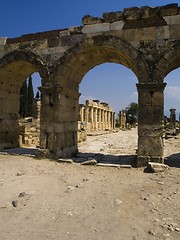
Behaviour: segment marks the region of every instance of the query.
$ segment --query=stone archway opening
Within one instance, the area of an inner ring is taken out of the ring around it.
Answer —
[[[15,148],[20,147],[19,140],[19,134],[20,132],[19,121],[20,115],[19,117],[20,97],[20,90],[25,80],[34,73],[38,71],[42,78],[44,76],[45,72],[43,68],[44,67],[40,68],[40,62],[34,58],[34,55],[31,59],[29,54],[21,52],[14,52],[3,57],[5,58],[1,60],[0,74],[1,83],[0,96],[0,150]]]
[[[53,133],[48,134],[48,145],[51,141],[50,151],[55,152],[57,157],[69,157],[77,154],[78,150],[77,141],[78,119],[79,113],[78,115],[79,95],[80,97],[79,87],[82,80],[86,73],[98,65],[105,63],[116,63],[128,68],[135,74],[139,82],[148,80],[146,68],[147,67],[141,55],[137,53],[135,49],[126,42],[116,37],[107,35],[109,36],[99,36],[89,39],[72,49],[57,63],[53,78],[57,86],[55,90],[56,100],[53,105],[54,109],[52,113],[52,118],[57,120],[58,119],[62,126],[63,131],[58,126],[58,131]],[[55,118],[55,113],[59,112],[57,116]],[[54,124],[58,125],[58,121]],[[52,140],[56,138],[56,141]]]
[[[137,121],[130,122],[130,116],[126,117],[125,109],[132,103],[137,103],[138,97],[136,86],[138,80],[134,73],[128,68],[116,63],[105,63],[97,66],[90,70],[83,78],[80,84],[79,92],[81,93],[79,101],[80,105],[78,124],[78,156],[83,156],[91,158],[95,158],[98,162],[103,162],[117,164],[128,164],[135,165],[135,161],[137,152],[137,141],[138,137],[137,132],[138,128]]]
[[[35,72],[25,80],[20,90],[20,98],[19,119],[19,145],[21,148],[25,148],[32,149],[39,148],[40,144],[40,126],[41,98],[41,94],[39,90],[39,89],[42,85],[41,80],[41,78],[38,72]]]
[[[179,162],[180,154],[180,148],[179,150],[180,142],[180,83],[179,79],[180,71],[180,67],[178,67],[167,75],[164,80],[167,84],[167,85],[164,92],[164,99],[165,101],[164,108],[164,151],[165,161],[168,165],[176,167],[180,167],[180,160]]]

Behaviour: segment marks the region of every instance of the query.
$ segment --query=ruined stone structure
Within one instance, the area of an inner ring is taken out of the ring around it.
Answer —
[[[40,118],[41,104],[41,100],[39,99],[34,99],[33,113],[33,117],[22,119],[19,120],[19,145],[22,147],[38,147],[40,143]]]
[[[133,8],[125,9],[121,12],[104,13],[102,18],[87,16],[83,17],[83,25],[60,30],[51,31],[34,34],[24,35],[13,39],[5,38],[0,38],[0,149],[14,147],[18,146],[19,126],[18,121],[19,99],[19,90],[24,80],[34,72],[39,72],[42,79],[42,85],[41,89],[42,97],[41,128],[40,147],[48,150],[57,157],[69,157],[77,153],[77,132],[79,92],[79,85],[83,77],[89,70],[98,65],[106,62],[119,63],[131,69],[137,77],[138,81],[137,85],[139,110],[137,166],[146,165],[148,161],[163,162],[163,140],[164,96],[163,92],[166,85],[164,81],[165,76],[173,70],[180,66],[180,7],[176,4],[171,4],[166,6],[150,8],[152,7]]]
[[[26,118],[28,119],[21,119],[19,122],[19,146],[24,147],[38,147],[40,143],[40,119]]]
[[[109,107],[107,103],[101,102],[98,100],[87,100],[85,104],[86,105],[81,104],[79,114],[80,112],[79,120],[79,124],[83,124],[83,128],[85,128],[88,132],[92,131],[111,130],[115,128],[115,112]]]
[[[122,129],[126,129],[126,113],[124,111],[120,111],[119,114],[119,128]]]
[[[180,133],[180,121],[176,120],[176,109],[172,108],[168,111],[170,111],[170,118],[167,118],[167,116],[165,116],[164,121],[165,137],[166,138],[170,136],[172,136],[176,135]]]
[[[175,128],[176,126],[176,109],[172,109],[168,110],[170,111],[170,127]]]

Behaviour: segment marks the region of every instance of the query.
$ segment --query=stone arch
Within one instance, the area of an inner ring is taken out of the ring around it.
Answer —
[[[18,146],[19,132],[19,125],[18,121],[19,117],[18,113],[19,111],[19,91],[22,84],[24,80],[34,72],[38,72],[42,78],[42,84],[45,85],[49,78],[49,71],[46,65],[39,56],[31,52],[19,50],[15,50],[10,52],[0,59],[0,136],[1,134],[0,143],[0,149],[9,148]]]
[[[66,51],[64,55],[58,60],[57,60],[52,68],[52,78],[54,85],[54,89],[45,89],[47,97],[51,98],[51,104],[46,108],[50,113],[51,119],[57,127],[53,129],[50,126],[44,130],[45,146],[58,157],[67,157],[71,156],[77,152],[77,129],[78,117],[79,91],[79,85],[83,77],[89,70],[98,65],[106,62],[119,63],[131,69],[138,78],[139,82],[148,81],[148,67],[146,62],[140,52],[139,52],[127,42],[115,36],[109,35],[102,35],[100,36],[95,36],[92,38],[85,39],[75,46]],[[53,96],[49,93],[52,92]]]
[[[43,80],[45,79],[49,79],[49,70],[47,66],[41,58],[36,54],[32,52],[28,51],[19,50],[15,50],[11,52],[10,52],[3,56],[0,60],[0,73],[6,71],[6,68],[8,68],[9,75],[11,73],[13,73],[13,65],[17,65],[22,67],[21,68],[25,67],[27,72],[26,75],[29,75],[36,71],[37,73],[38,71]],[[16,67],[14,68],[15,72],[17,70]],[[10,66],[11,64],[12,66],[12,67]]]
[[[65,53],[65,55],[56,62],[56,74],[60,73],[61,79],[58,78],[58,82],[66,87],[70,83],[72,87],[75,87],[73,82],[80,83],[83,77],[89,70],[98,65],[107,62],[118,63],[123,65],[132,70],[137,77],[140,82],[144,82],[148,81],[148,66],[142,54],[126,41],[119,38],[119,37],[111,35],[99,35],[92,38],[83,40],[83,41],[70,49]]]
[[[156,65],[156,79],[159,79],[162,83],[164,79],[171,71],[172,71],[179,67],[180,67],[180,41],[175,41],[169,46],[165,46],[165,49],[162,49],[161,52],[161,57],[159,61]]]

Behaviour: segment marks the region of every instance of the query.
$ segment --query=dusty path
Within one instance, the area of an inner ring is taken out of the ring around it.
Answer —
[[[96,159],[100,162],[107,162],[125,164],[129,164],[134,165],[136,157],[137,145],[138,139],[137,132],[137,128],[133,128],[130,130],[125,131],[121,131],[114,133],[95,136],[88,136],[87,141],[79,144],[79,151],[84,154],[79,156],[86,156],[91,157]],[[164,139],[164,151],[165,163],[171,166],[180,167],[180,134],[168,139]]]
[[[42,240],[46,239],[50,240],[155,240],[159,239],[166,240],[175,240],[180,239],[180,168],[176,167],[171,167],[168,171],[156,174],[144,173],[142,169],[130,168],[132,169],[122,169],[105,167],[89,166],[83,166],[79,164],[64,164],[46,159],[39,160],[31,157],[6,155],[0,155],[0,240]],[[114,134],[114,141],[113,136],[109,135],[92,137],[88,144],[91,149],[86,148],[88,153],[99,151],[105,156],[119,154],[118,134]],[[122,155],[134,155],[137,143],[132,131],[126,133],[128,137],[124,136],[121,142],[121,147],[123,146],[122,141],[126,142],[126,148],[122,151]],[[166,142],[166,155],[173,155],[179,156],[179,138],[171,139]],[[127,143],[133,144],[129,152],[126,152],[128,148]],[[101,144],[106,141],[105,146]],[[83,145],[80,150],[84,150]]]

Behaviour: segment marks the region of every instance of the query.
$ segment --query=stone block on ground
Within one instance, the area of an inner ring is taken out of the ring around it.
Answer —
[[[88,160],[81,163],[81,165],[97,165],[97,161],[94,159],[90,159],[92,160]]]
[[[169,166],[165,164],[157,163],[153,162],[149,162],[147,167],[146,170],[146,171],[150,172],[155,173],[163,172],[169,169]]]
[[[68,163],[73,164],[74,163],[72,159],[58,159],[57,162],[62,163]]]

